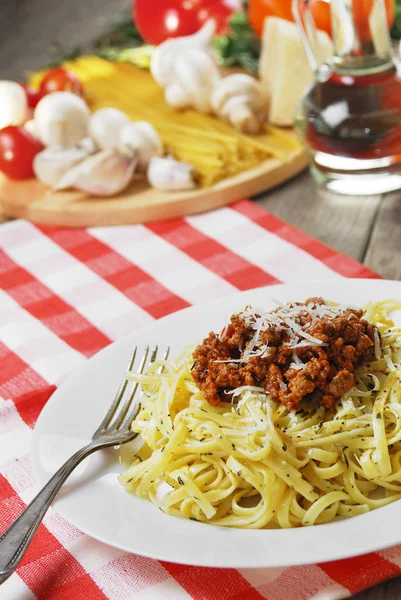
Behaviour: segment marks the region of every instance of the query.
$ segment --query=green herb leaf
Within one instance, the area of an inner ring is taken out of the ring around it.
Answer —
[[[71,62],[75,60],[80,57],[84,53],[80,47],[76,46],[68,50],[56,42],[52,44],[52,49],[51,53],[53,57],[45,67],[49,69],[54,68],[61,66],[65,62]]]
[[[401,39],[401,0],[396,0],[396,13],[395,22],[391,31],[391,37],[396,40]]]
[[[143,45],[144,41],[138,31],[130,13],[127,13],[126,17],[121,21],[112,27],[110,31],[102,36],[95,42],[94,47],[100,50],[116,47],[120,49],[124,47],[131,47]]]
[[[245,12],[237,12],[229,19],[228,23],[231,31],[230,35],[217,37],[213,41],[213,45],[218,55],[220,63],[224,66],[239,66],[251,72],[257,72],[258,68],[260,49],[260,40],[256,37],[255,33],[250,25],[248,17]]]

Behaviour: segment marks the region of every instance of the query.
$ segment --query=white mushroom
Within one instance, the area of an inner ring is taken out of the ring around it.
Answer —
[[[220,73],[211,50],[211,41],[213,37],[215,26],[213,21],[207,21],[201,29],[194,35],[170,39],[161,44],[152,55],[151,70],[154,79],[164,88],[166,101],[175,108],[193,107],[202,112],[207,112],[211,111],[210,98],[213,87],[220,78]]]
[[[39,181],[48,186],[53,187],[57,185],[61,179],[63,175],[73,167],[80,163],[88,156],[88,152],[82,148],[76,147],[65,149],[64,148],[48,148],[37,154],[34,159],[33,164],[33,168],[35,175]]]
[[[121,111],[115,108],[105,108],[99,110],[92,114],[89,124],[89,134],[94,140],[100,149],[105,150],[118,147],[122,130],[130,123],[129,118]]]
[[[0,129],[10,125],[22,126],[29,117],[29,112],[26,93],[21,85],[12,81],[2,80],[4,81],[0,81]]]
[[[163,144],[156,130],[149,122],[137,121],[130,123],[123,128],[121,132],[120,143],[121,148],[130,151],[135,151],[138,162],[138,169],[145,171],[152,157],[157,156],[162,156],[163,152]]]
[[[194,174],[194,168],[190,165],[177,161],[170,157],[163,158],[153,157],[150,162],[147,173],[147,178],[150,185],[157,189],[166,191],[191,189],[195,187]]]
[[[66,148],[74,146],[87,135],[90,112],[88,107],[83,99],[77,95],[70,92],[62,92],[54,92],[43,97],[39,102],[35,110],[34,115],[35,127],[41,141],[47,146],[60,146]]]
[[[37,133],[37,128],[33,119],[29,119],[31,120],[26,121],[23,126],[24,128],[31,136],[40,141],[39,138],[38,131]]]
[[[238,130],[250,134],[254,134],[260,131],[264,115],[265,104],[260,84],[257,80],[248,75],[239,73],[225,77],[218,82],[215,87],[211,97],[211,102],[213,109],[217,115],[227,121]]]
[[[134,154],[128,155],[116,149],[101,151],[100,152],[86,159],[82,162],[65,173],[54,189],[61,190],[70,188],[84,191],[94,196],[103,197],[113,196],[121,192],[129,186],[137,163],[137,159]]]

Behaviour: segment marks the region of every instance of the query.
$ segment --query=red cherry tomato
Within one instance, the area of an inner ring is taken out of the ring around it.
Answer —
[[[369,19],[373,6],[373,0],[353,0],[354,22],[360,38],[362,42],[367,42],[371,41],[371,35],[369,23]],[[326,0],[311,0],[309,5],[316,24],[317,28],[326,31],[330,36],[332,33],[331,18],[330,3]],[[394,23],[395,17],[395,4],[394,0],[385,0],[385,4],[387,15],[387,22],[390,29]]]
[[[133,7],[133,18],[140,34],[147,43],[157,45],[170,38],[190,35],[198,31],[204,22],[209,19],[214,19],[216,23],[216,34],[221,35],[228,33],[229,29],[227,22],[231,14],[242,7],[241,0],[184,0],[157,0],[157,12],[151,0],[135,0]]]
[[[12,179],[25,179],[33,176],[33,160],[36,154],[43,150],[44,146],[32,136],[22,127],[13,126],[9,126],[0,130],[0,171]]]
[[[241,10],[242,4],[241,2],[236,2],[236,7],[232,1],[230,6],[229,2],[222,0],[194,0],[194,8],[197,12],[197,17],[199,25],[198,30],[203,23],[210,19],[214,19],[216,26],[216,35],[228,35],[230,32],[230,28],[228,24],[228,20],[235,10]]]
[[[261,36],[263,28],[263,24],[266,17],[274,16],[293,21],[294,19],[292,12],[292,0],[249,0],[248,10],[250,22],[256,33]],[[354,21],[361,41],[371,41],[371,36],[369,22],[369,18],[373,5],[373,0],[353,0]],[[318,29],[326,31],[331,36],[331,21],[330,0],[309,0],[309,6],[315,22]],[[395,4],[394,0],[385,0],[389,29],[394,24],[395,16]]]
[[[57,91],[68,91],[84,97],[84,88],[82,83],[75,74],[61,67],[57,67],[49,71],[45,76],[41,82],[39,90],[41,97],[50,93]]]
[[[248,9],[250,22],[256,33],[260,37],[262,33],[264,21],[267,17],[273,16],[285,19],[290,21],[294,21],[292,9],[292,0],[249,0]],[[331,23],[330,4],[325,0],[310,0],[309,6],[315,21],[317,28],[324,30],[331,35]]]
[[[317,29],[325,31],[331,36],[332,34],[331,16],[330,3],[325,0],[311,0],[310,5],[310,9],[312,13]]]
[[[41,98],[41,96],[40,92],[29,85],[30,84],[23,83],[21,84],[20,84],[24,89],[26,93],[28,105],[30,108],[34,109],[38,103]]]
[[[354,20],[359,37],[362,42],[368,42],[372,39],[369,22],[369,17],[374,5],[374,0],[353,0],[353,4]],[[385,5],[387,16],[387,22],[390,29],[395,21],[395,0],[385,0]]]
[[[294,20],[292,12],[292,0],[249,0],[248,8],[248,12],[250,23],[258,36],[262,35],[264,21],[267,17],[272,16],[279,17],[290,21]]]
[[[189,0],[187,2],[180,0],[158,0],[156,11],[154,4],[151,0],[135,0],[133,7],[133,18],[140,34],[147,43],[157,45],[169,38],[189,35],[197,31],[198,27],[197,14],[193,9],[193,2]]]

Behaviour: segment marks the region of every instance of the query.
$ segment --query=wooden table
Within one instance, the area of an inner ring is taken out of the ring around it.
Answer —
[[[257,201],[274,214],[293,224],[297,227],[347,255],[365,264],[384,278],[401,280],[401,191],[379,196],[342,196],[317,189],[309,173],[304,174],[270,193],[258,197]]]
[[[381,196],[359,197],[343,197],[318,190],[309,175],[305,173],[291,182],[272,192],[260,196],[255,200],[278,216],[340,251],[364,263],[385,278],[401,280],[401,192]],[[56,40],[67,49],[77,45],[84,47],[102,33],[110,29],[111,24],[120,20],[122,11],[130,9],[133,0],[71,0],[55,3],[51,0],[1,0],[0,37],[0,78],[22,79],[26,71],[39,68],[48,63],[52,41]],[[353,600],[393,600],[401,597],[401,577],[356,596]]]

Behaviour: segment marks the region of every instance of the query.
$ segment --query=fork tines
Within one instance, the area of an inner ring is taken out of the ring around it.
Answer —
[[[126,429],[128,430],[138,411],[140,402],[136,401],[132,410],[127,419],[128,414],[139,387],[138,383],[134,382],[129,386],[130,381],[127,377],[128,373],[134,372],[142,374],[146,371],[150,364],[156,361],[159,351],[159,346],[144,346],[142,356],[138,351],[137,345],[133,351],[127,366],[126,372],[114,399],[107,413],[99,427],[92,438],[102,435]],[[164,349],[162,360],[166,360],[168,358],[170,347]],[[138,368],[135,368],[138,356],[141,356]]]

